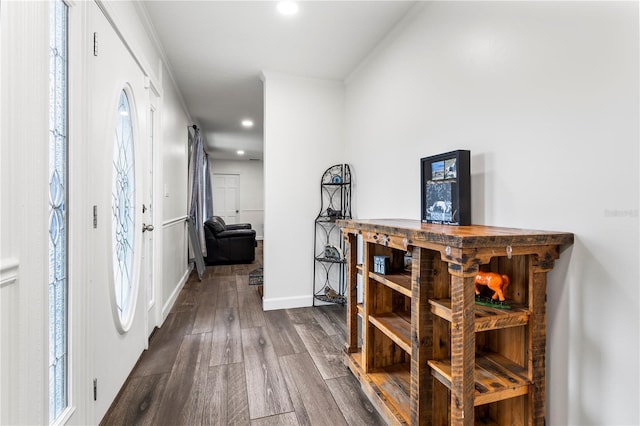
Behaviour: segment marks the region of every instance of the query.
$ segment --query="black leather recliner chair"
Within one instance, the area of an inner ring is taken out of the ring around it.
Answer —
[[[217,216],[213,216],[205,222],[204,227],[207,252],[207,256],[204,260],[207,265],[233,264],[250,263],[255,260],[256,235],[256,231],[252,229],[251,224],[226,224],[222,218]]]

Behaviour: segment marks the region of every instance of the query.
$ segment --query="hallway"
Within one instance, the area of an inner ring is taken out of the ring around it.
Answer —
[[[249,265],[217,266],[207,267],[202,281],[193,273],[185,285],[164,324],[152,337],[149,350],[145,351],[101,423],[105,425],[143,424],[156,425],[228,425],[375,425],[384,424],[342,361],[346,330],[343,306],[280,310],[263,312],[260,297],[256,287],[248,285],[248,272],[261,265],[261,245],[257,252],[257,261]]]

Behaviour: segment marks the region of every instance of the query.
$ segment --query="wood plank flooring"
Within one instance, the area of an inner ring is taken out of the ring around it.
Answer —
[[[185,285],[164,324],[152,337],[148,350],[144,352],[118,396],[103,419],[100,425],[332,425],[385,425],[361,390],[358,382],[344,365],[342,348],[346,338],[345,308],[340,306],[292,309],[263,312],[261,299],[256,286],[248,286],[248,273],[262,264],[261,244],[256,253],[256,262],[250,265],[208,266],[201,282],[194,273]]]

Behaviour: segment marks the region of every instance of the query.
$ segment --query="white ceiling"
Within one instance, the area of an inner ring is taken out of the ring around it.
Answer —
[[[276,9],[276,1],[237,1],[147,1],[143,3],[154,30],[163,47],[170,69],[193,120],[200,127],[207,142],[206,150],[215,158],[238,159],[262,159],[263,133],[263,93],[260,75],[262,71],[273,71],[314,78],[344,80],[404,16],[416,1],[300,1],[297,16],[281,16]],[[245,118],[253,119],[256,125],[249,130],[243,128],[239,122]],[[235,153],[240,148],[247,153],[241,158]]]

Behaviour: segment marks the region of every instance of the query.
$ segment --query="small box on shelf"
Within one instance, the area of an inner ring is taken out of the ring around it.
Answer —
[[[373,272],[381,274],[385,274],[389,272],[390,268],[390,257],[388,256],[374,256],[374,261]]]

